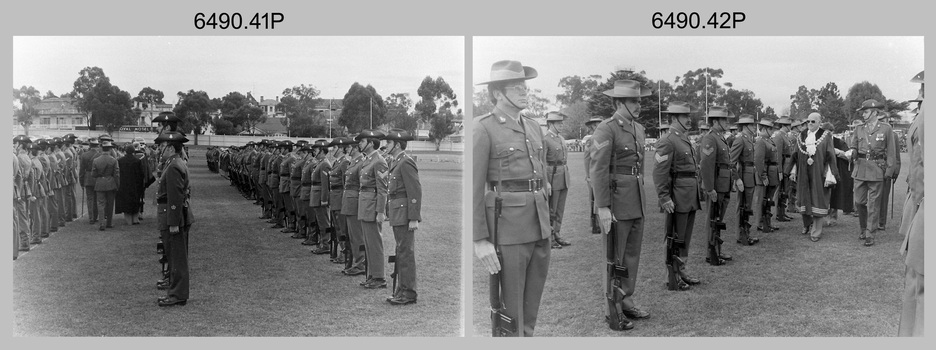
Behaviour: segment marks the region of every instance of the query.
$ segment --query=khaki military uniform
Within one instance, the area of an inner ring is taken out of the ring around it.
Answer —
[[[755,180],[758,176],[755,175],[756,171],[754,165],[754,136],[746,133],[743,133],[731,142],[731,146],[729,163],[731,164],[738,178],[742,180],[744,184],[744,188],[743,193],[739,193],[738,212],[739,219],[738,228],[738,242],[745,243],[748,239],[750,234],[749,229],[751,224],[748,220],[751,218],[743,213],[751,213],[752,209],[754,189],[759,179]]]
[[[771,205],[765,205],[765,202],[771,202],[780,183],[780,177],[778,153],[777,147],[772,138],[759,136],[755,140],[754,155],[755,187],[752,206],[753,210],[754,222],[758,225],[758,229],[767,232],[772,231],[771,211]]]
[[[678,123],[674,123],[669,131],[655,143],[655,159],[656,163],[653,173],[653,179],[660,205],[670,202],[674,205],[673,213],[666,213],[666,222],[674,234],[673,244],[678,256],[684,262],[675,267],[680,271],[685,271],[685,263],[688,259],[688,253],[694,226],[696,211],[700,210],[702,199],[698,167],[699,161],[696,152],[683,128]]]
[[[389,171],[388,190],[388,217],[393,231],[396,244],[396,257],[395,268],[398,280],[397,289],[392,292],[394,297],[413,299],[417,298],[416,283],[415,240],[415,232],[409,229],[409,221],[421,222],[422,191],[415,160],[403,152],[401,152],[392,159]]]
[[[856,127],[854,138],[849,146],[852,150],[855,161],[852,172],[852,176],[854,180],[854,195],[855,203],[859,216],[859,223],[862,231],[869,230],[865,237],[872,238],[878,229],[880,216],[880,198],[882,191],[883,181],[888,181],[896,171],[897,161],[896,145],[892,130],[888,124],[878,121],[872,129],[867,123]]]
[[[900,253],[904,258],[905,268],[905,283],[902,307],[898,332],[898,336],[923,336],[924,324],[924,223],[925,219],[924,198],[924,141],[923,137],[924,129],[923,124],[924,118],[923,105],[907,133],[909,160],[909,168],[907,176],[907,180],[909,191],[905,201],[901,224],[899,231],[905,237],[900,247]]]
[[[551,131],[546,134],[544,139],[545,145],[547,166],[546,169],[546,176],[552,190],[549,203],[552,232],[552,238],[554,241],[561,240],[560,231],[564,214],[564,209],[569,187],[570,181],[567,163],[567,154],[564,137]]]
[[[386,161],[376,149],[364,157],[360,170],[360,191],[358,199],[358,217],[363,229],[368,277],[375,279],[385,279],[385,265],[382,239],[380,235],[382,222],[377,221],[377,213],[386,213],[387,197],[387,188],[388,166]]]

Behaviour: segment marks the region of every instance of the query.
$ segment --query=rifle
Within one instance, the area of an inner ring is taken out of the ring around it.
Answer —
[[[712,202],[710,198],[707,203],[709,206],[709,224],[708,255],[706,261],[715,266],[723,265],[725,263],[723,259],[720,258],[720,249],[723,242],[720,236],[721,231],[727,229],[726,223],[722,221],[722,206],[718,201]]]
[[[617,241],[616,232],[616,223],[612,222],[606,240],[606,258],[607,282],[606,297],[608,305],[609,313],[606,320],[612,330],[626,330],[629,322],[623,314],[623,305],[622,301],[626,294],[623,289],[624,280],[629,279],[629,275],[626,265],[617,265],[615,257],[615,249]]]
[[[390,263],[394,265],[393,272],[389,275],[392,279],[392,288],[393,286],[392,293],[394,295],[396,295],[397,287],[396,289],[397,283],[397,277],[398,275],[396,261],[396,257],[395,255],[391,255],[389,256],[388,257],[388,263]]]
[[[341,251],[343,257],[345,261],[344,266],[345,264],[345,270],[350,269],[352,265],[353,261],[352,253],[350,247],[350,243],[348,239],[348,233],[346,232],[345,234],[339,237],[339,242],[343,242],[342,246],[343,248]]]
[[[503,313],[506,309],[501,298],[501,272],[499,271],[490,275],[489,282],[489,300],[491,308],[492,332],[492,337],[510,337],[521,336],[517,329],[519,329],[517,320]],[[497,259],[502,265],[503,261],[502,254],[497,244],[498,243],[499,219],[502,213],[503,200],[499,191],[502,183],[499,177],[498,186],[494,189],[497,195],[495,199],[494,218],[494,229],[491,233],[492,242],[495,248]]]
[[[339,250],[338,249],[338,245],[336,231],[335,227],[330,227],[325,230],[329,233],[330,243],[330,250],[329,255],[331,260],[337,260]]]
[[[679,256],[679,250],[684,247],[686,241],[677,239],[675,227],[675,213],[668,213],[666,221],[666,232],[665,239],[666,241],[665,262],[668,274],[668,280],[667,284],[668,290],[680,290],[681,280],[678,274],[681,268],[685,263]]]

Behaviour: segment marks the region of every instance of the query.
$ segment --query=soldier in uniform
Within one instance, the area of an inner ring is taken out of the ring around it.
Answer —
[[[783,169],[791,160],[793,149],[789,137],[790,130],[789,126],[792,121],[785,115],[774,121],[774,126],[780,129],[775,131],[771,137],[776,148],[776,155],[779,169]],[[788,188],[792,187],[786,173],[781,179],[777,194],[776,207],[775,214],[777,221],[786,222],[793,220],[786,214],[786,210],[788,198]]]
[[[349,266],[350,262],[346,262],[343,252],[347,251],[351,251],[347,220],[341,213],[341,209],[343,204],[342,199],[344,188],[345,174],[350,162],[347,154],[348,146],[353,143],[350,139],[343,137],[335,137],[327,146],[329,150],[328,154],[332,165],[330,170],[327,174],[327,179],[322,179],[324,188],[326,180],[328,191],[328,207],[330,214],[330,219],[339,241],[343,243],[343,247],[340,247],[338,256],[332,261],[336,263],[344,263]]]
[[[331,161],[326,158],[328,151],[328,142],[324,140],[317,140],[313,146],[317,150],[316,159],[317,162],[311,173],[310,207],[311,207],[320,232],[319,245],[317,249],[312,250],[312,254],[326,254],[331,252],[332,237],[333,229],[328,210],[329,189],[328,185],[329,181],[328,174],[331,168]]]
[[[39,159],[42,154],[42,144],[45,140],[39,139],[34,142],[29,144],[27,149],[31,163],[31,173],[32,177],[31,182],[33,194],[37,199],[29,203],[30,227],[31,236],[29,242],[31,244],[41,244],[42,238],[48,237],[49,229],[46,201],[48,193],[50,190],[47,181],[47,172],[46,165]]]
[[[343,189],[341,203],[341,215],[345,218],[347,225],[347,231],[349,235],[349,243],[351,244],[352,258],[351,266],[342,271],[342,273],[349,276],[353,276],[365,274],[365,262],[366,258],[364,252],[359,248],[365,245],[362,223],[358,218],[358,202],[360,191],[360,170],[363,164],[363,156],[358,145],[354,144],[349,140],[345,140],[346,144],[338,145],[338,148],[344,148],[348,153],[348,164],[344,174]]]
[[[284,223],[285,228],[279,232],[288,233],[294,233],[296,225],[296,210],[291,194],[291,164],[299,158],[293,150],[293,145],[290,140],[284,141],[285,153],[282,160],[279,165],[277,172],[280,176],[280,180],[278,192],[282,200]],[[296,182],[300,182],[298,179]]]
[[[296,158],[290,165],[289,172],[290,176],[289,193],[289,197],[287,200],[291,202],[293,222],[282,232],[287,233],[293,233],[292,238],[299,238],[305,221],[305,208],[301,206],[303,203],[301,196],[303,184],[302,179],[302,173],[303,167],[308,158],[308,153],[310,149],[305,146],[309,143],[304,140],[296,141],[295,148],[295,154]]]
[[[909,191],[903,207],[903,213],[899,233],[905,237],[899,250],[904,259],[905,267],[905,277],[902,307],[898,330],[898,336],[924,336],[924,224],[925,218],[924,201],[924,153],[923,126],[924,72],[922,71],[910,80],[920,84],[918,97],[910,102],[918,102],[918,112],[913,121],[907,134],[909,162],[907,180]]]
[[[758,124],[758,134],[755,140],[754,151],[754,174],[755,186],[752,206],[754,213],[754,221],[757,225],[758,230],[764,232],[772,232],[780,228],[772,225],[771,219],[774,194],[780,184],[780,172],[777,146],[771,137],[776,131],[775,125],[772,121],[762,118]]]
[[[853,140],[849,146],[852,152],[851,157],[855,160],[852,176],[854,180],[854,198],[859,217],[860,230],[859,238],[865,240],[864,246],[874,246],[874,235],[879,229],[880,208],[879,204],[883,181],[889,181],[896,171],[897,162],[896,143],[889,125],[878,120],[883,111],[883,104],[873,99],[865,100],[858,110],[865,122],[862,126],[857,127]]]
[[[729,147],[733,147],[734,141],[740,133],[738,131],[738,126],[736,125],[732,125],[728,128],[729,132],[726,138],[726,142],[728,143]]]
[[[885,114],[880,120],[885,123],[891,128],[891,137],[895,143],[895,164],[894,169],[895,169],[889,178],[884,178],[882,182],[878,212],[879,214],[878,231],[884,231],[886,227],[889,198],[892,187],[899,175],[899,172],[901,168],[900,145],[896,134],[893,129],[893,119],[900,117],[896,114],[890,115]]]
[[[534,68],[522,66],[519,61],[496,61],[492,66],[489,80],[478,84],[485,84],[494,107],[493,112],[475,118],[473,134],[473,162],[472,187],[474,252],[489,274],[499,274],[500,290],[504,308],[502,313],[516,321],[518,336],[532,336],[549,267],[551,229],[549,222],[548,191],[544,137],[539,126],[535,121],[520,114],[528,105],[528,88],[525,81],[538,75]]]
[[[589,192],[590,205],[591,211],[591,228],[593,234],[600,234],[601,230],[599,226],[596,208],[594,204],[594,193],[590,176],[591,148],[591,138],[597,126],[602,120],[601,118],[593,117],[586,121],[585,124],[588,129],[588,134],[583,139],[583,144],[585,179]]]
[[[699,284],[700,280],[688,275],[686,268],[689,248],[697,210],[701,208],[700,182],[697,155],[686,133],[691,121],[689,104],[673,100],[664,113],[671,115],[670,131],[663,135],[655,144],[655,157],[656,163],[653,173],[653,179],[661,208],[666,214],[666,247],[665,258],[668,275],[667,284],[669,290],[689,290],[691,285]]]
[[[702,191],[706,194],[707,218],[705,227],[708,231],[708,254],[706,261],[710,264],[716,266],[723,265],[727,261],[732,260],[732,256],[721,253],[721,227],[724,223],[731,190],[733,176],[731,163],[729,161],[729,146],[724,135],[727,131],[728,125],[728,119],[733,117],[725,107],[715,106],[710,108],[706,115],[711,131],[702,138],[700,144],[701,151],[700,156],[700,177],[702,181]]]
[[[803,130],[804,124],[803,120],[796,119],[792,121],[790,131],[787,135],[788,142],[788,146],[792,149],[791,153],[791,157],[796,151],[795,147],[798,139]],[[787,189],[787,203],[793,203],[793,205],[788,205],[787,212],[794,213],[799,213],[799,212],[795,204],[796,201],[797,187],[794,180],[788,178],[789,182],[789,185]],[[790,174],[786,172],[783,175],[788,177]],[[788,163],[792,163],[792,158]]]
[[[65,158],[66,170],[64,176],[66,185],[63,189],[63,197],[65,205],[64,217],[66,222],[71,222],[78,217],[76,209],[75,188],[75,183],[77,180],[76,172],[77,162],[77,155],[74,147],[74,143],[76,138],[74,134],[68,133],[62,139],[63,145],[62,152]]]
[[[734,188],[738,193],[739,199],[738,204],[739,230],[737,243],[745,245],[755,245],[760,239],[751,237],[750,232],[751,225],[748,220],[753,213],[751,208],[753,199],[753,191],[756,184],[755,179],[754,154],[754,137],[756,130],[756,125],[753,117],[749,115],[741,115],[736,124],[741,128],[741,134],[732,142],[729,161],[732,166]]]
[[[609,313],[608,318],[609,328],[616,330],[627,330],[635,327],[629,319],[642,319],[650,317],[650,313],[637,307],[633,299],[636,284],[643,234],[645,197],[643,182],[645,135],[643,126],[636,121],[641,111],[640,98],[651,95],[650,89],[633,80],[616,80],[612,89],[602,92],[611,98],[616,113],[599,124],[592,139],[592,159],[590,168],[595,194],[595,199],[602,231],[608,232],[606,245],[613,241],[613,261],[616,271],[626,271],[626,273],[611,275],[611,271],[607,271]]]
[[[317,153],[317,148],[314,147],[314,143],[310,143],[302,147],[307,151],[300,173],[300,180],[301,184],[299,197],[300,201],[298,209],[301,211],[302,223],[302,227],[297,234],[293,234],[292,238],[299,239],[306,239],[300,244],[309,246],[318,244],[317,239],[312,239],[313,234],[310,233],[311,230],[316,230],[314,212],[310,204],[310,199],[312,183],[312,172],[317,162],[315,158]]]
[[[33,187],[30,183],[33,179],[32,162],[27,153],[28,146],[32,143],[30,139],[24,135],[18,135],[13,141],[15,146],[14,153],[14,222],[16,228],[15,233],[18,240],[18,251],[29,251],[31,234],[29,218],[29,208],[31,203],[36,201],[36,197],[33,194]]]
[[[189,175],[186,162],[182,158],[183,144],[188,141],[184,134],[172,131],[161,133],[155,141],[167,143],[166,153],[170,153],[162,166],[163,170],[158,182],[156,196],[158,229],[167,237],[166,252],[169,263],[169,279],[167,296],[158,298],[157,303],[159,307],[178,305],[185,305],[189,296],[189,271],[188,267],[189,241],[189,230],[194,221],[191,205]]]
[[[387,188],[388,166],[386,161],[379,153],[380,140],[384,137],[384,133],[375,129],[367,129],[357,135],[358,145],[365,157],[360,168],[360,188],[358,200],[358,218],[362,224],[364,236],[368,278],[363,286],[370,289],[386,288],[384,265],[383,243],[380,234],[382,223],[386,220]]]
[[[113,228],[112,221],[114,213],[114,205],[117,189],[119,188],[120,172],[119,166],[114,154],[112,141],[106,140],[101,143],[102,152],[99,156],[95,158],[92,164],[92,177],[94,180],[94,189],[96,193],[97,203],[97,211],[101,214],[99,230],[103,231],[107,228]]]
[[[384,138],[387,142],[388,153],[391,157],[388,185],[388,215],[396,243],[395,259],[395,267],[397,286],[392,295],[387,298],[387,302],[393,305],[404,305],[417,302],[417,292],[415,250],[415,233],[421,220],[422,191],[415,160],[404,152],[409,141],[414,139],[406,130],[392,129]]]
[[[548,130],[545,136],[547,168],[547,177],[552,189],[550,197],[550,219],[552,230],[552,249],[560,249],[571,244],[561,238],[560,233],[568,189],[570,183],[567,162],[567,153],[564,139],[560,134],[559,129],[566,116],[559,112],[547,112],[546,121]]]

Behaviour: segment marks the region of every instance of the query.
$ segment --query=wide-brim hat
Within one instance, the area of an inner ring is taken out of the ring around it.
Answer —
[[[670,124],[664,123],[663,123],[659,125],[658,129],[663,130],[668,129],[670,128]]]
[[[706,116],[708,118],[735,118],[734,114],[725,107],[721,106],[711,106]]]
[[[699,123],[702,124],[699,127],[700,130],[709,130],[712,128],[707,124],[703,124]]]
[[[94,146],[96,146],[100,144],[99,140],[96,138],[89,138],[87,141],[89,145]]]
[[[385,140],[400,141],[409,141],[415,138],[408,131],[400,129],[390,129],[384,137]]]
[[[586,125],[599,123],[604,120],[603,119],[598,117],[594,117],[589,119],[585,122]]]
[[[922,71],[920,72],[912,78],[911,78],[910,82],[915,83],[924,83],[924,71]]]
[[[546,120],[547,122],[556,121],[563,121],[566,117],[565,115],[560,112],[555,111],[551,111],[546,113]]]
[[[312,145],[316,148],[327,148],[330,146],[330,142],[324,139],[318,139],[320,140],[316,140]]]
[[[773,123],[781,126],[784,125],[788,125],[792,124],[792,120],[787,116],[782,116],[773,122]]]
[[[861,111],[874,108],[875,109],[883,109],[884,105],[880,102],[874,99],[868,99],[866,100],[865,100],[857,110],[857,111]]]
[[[803,124],[803,120],[797,119],[795,120],[793,120],[791,124],[791,127],[795,127],[799,126]]]
[[[535,78],[539,75],[534,68],[522,65],[519,61],[504,60],[502,61],[498,61],[492,64],[489,80],[477,83],[475,85],[489,84],[496,82],[511,81],[526,80]]]
[[[14,136],[13,142],[16,143],[32,143],[32,140],[28,139],[30,138],[24,135],[19,135],[15,137]]]
[[[374,139],[378,139],[378,140],[382,139],[386,135],[382,131],[375,129],[367,129],[362,131],[357,135],[355,137],[355,141],[359,141],[366,138]]]
[[[910,102],[922,102],[924,99],[924,93],[921,88],[921,90],[918,92],[918,96],[915,98],[907,101]]]
[[[733,124],[734,125],[730,125],[729,128],[729,130],[737,130],[738,128],[738,126]]]
[[[354,140],[353,142],[350,138],[344,137],[335,137],[329,144],[329,146],[342,146],[354,144]]]
[[[182,143],[189,142],[185,135],[177,131],[169,131],[159,134],[158,137],[154,140],[156,143],[163,142],[167,142]]]
[[[132,139],[132,143],[145,143],[145,139],[141,137],[135,137]]]
[[[774,122],[768,119],[764,118],[763,118],[757,123],[760,125],[766,126],[769,127],[773,127],[775,126]]]
[[[106,140],[101,142],[101,147],[104,148],[113,148],[114,146],[113,142],[108,140]]]
[[[615,98],[637,98],[651,95],[652,91],[649,87],[643,85],[639,82],[634,80],[623,79],[621,80],[616,80],[612,89],[604,91],[603,94]]]
[[[660,113],[673,114],[688,114],[692,112],[690,105],[686,102],[678,101],[673,101],[668,104],[667,109]]]
[[[746,114],[742,114],[739,118],[737,122],[735,123],[736,125],[753,124],[757,123],[754,118],[753,116]]]
[[[112,137],[111,136],[107,134],[103,134],[98,137],[99,141],[114,141]]]
[[[157,117],[153,118],[152,122],[180,122],[181,120],[180,118],[176,116],[174,112],[161,112]]]

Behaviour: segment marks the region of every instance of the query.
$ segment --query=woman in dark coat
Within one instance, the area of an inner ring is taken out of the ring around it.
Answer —
[[[117,161],[120,168],[120,181],[115,206],[115,214],[123,213],[126,224],[139,224],[138,216],[140,209],[140,204],[146,184],[145,169],[141,160],[134,156],[135,147],[132,145],[126,145],[124,151],[124,155]]]

